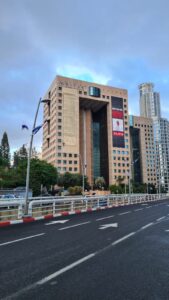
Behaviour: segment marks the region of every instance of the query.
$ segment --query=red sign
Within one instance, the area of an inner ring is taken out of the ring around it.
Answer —
[[[123,119],[123,111],[112,110],[112,118],[121,119]]]
[[[118,136],[123,137],[124,136],[124,132],[121,132],[113,131],[113,136]]]

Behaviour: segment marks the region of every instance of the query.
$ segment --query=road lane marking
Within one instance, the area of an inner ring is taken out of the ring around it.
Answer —
[[[147,206],[146,209],[153,207],[151,206]]]
[[[59,224],[63,224],[69,221],[70,220],[60,220],[56,221],[52,221],[48,223],[43,224],[46,225],[48,226],[49,225]]]
[[[99,229],[101,230],[109,228],[117,228],[118,227],[118,223],[110,223],[112,224],[108,224],[100,225],[100,228]]]
[[[136,232],[131,232],[131,233],[113,242],[111,245],[114,246],[127,239],[136,234]]]
[[[152,222],[147,224],[146,225],[141,227],[142,231],[143,230],[153,225],[155,223]]]
[[[165,216],[159,218],[155,221],[159,221],[165,218]]]
[[[131,213],[131,211],[126,211],[128,212],[125,212],[118,214],[119,216]]]
[[[45,235],[45,233],[41,233],[36,235],[25,237],[26,238],[22,238],[15,240],[3,243],[0,244],[0,246],[4,246],[10,244],[18,242],[25,240],[30,239],[44,235]]]
[[[96,220],[96,221],[100,221],[106,219],[108,219],[114,217],[114,215],[105,217],[97,219]]]
[[[60,228],[57,230],[65,230],[71,228],[80,226],[91,223],[91,221],[87,221],[89,222],[85,222],[73,225],[65,227]]]
[[[53,279],[66,272],[69,270],[70,270],[86,261],[94,257],[95,255],[95,253],[92,253],[88,255],[67,266],[52,274],[51,274],[48,276],[37,282],[37,285],[42,285]]]
[[[169,230],[165,230],[165,232],[169,232]]]
[[[139,208],[139,209],[134,210],[135,212],[143,210],[143,208]]]

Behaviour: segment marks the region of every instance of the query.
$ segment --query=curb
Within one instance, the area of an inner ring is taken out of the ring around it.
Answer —
[[[50,214],[45,216],[35,217],[26,217],[19,220],[4,221],[0,221],[0,228],[3,227],[7,227],[11,225],[19,224],[23,224],[30,223],[41,220],[49,220],[58,217],[63,216],[67,216],[71,215],[84,213],[87,212],[97,211],[106,209],[115,207],[117,206],[102,206],[104,207],[90,208],[89,208],[85,210],[77,210],[70,212],[64,211],[60,213],[56,214]]]

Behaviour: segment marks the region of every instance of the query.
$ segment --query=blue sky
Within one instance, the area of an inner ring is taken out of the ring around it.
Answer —
[[[139,101],[138,84],[149,81],[155,83],[155,90],[161,93],[162,116],[169,118],[169,38],[169,20],[168,16],[169,4],[168,0],[151,0],[147,1],[129,0],[122,1],[112,0],[83,0],[19,0],[15,1],[9,0],[0,0],[0,106],[0,139],[4,131],[8,133],[11,149],[15,149],[28,142],[30,133],[21,130],[21,126],[24,122],[31,128],[38,100],[43,96],[49,85],[57,74],[124,88],[128,89],[129,97],[129,111],[133,114],[139,115]],[[42,140],[42,132],[35,137],[34,145],[40,150]],[[39,115],[38,124],[42,123],[42,106]]]

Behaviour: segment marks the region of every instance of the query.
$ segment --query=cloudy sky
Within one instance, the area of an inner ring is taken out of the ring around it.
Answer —
[[[156,91],[160,92],[162,111],[163,116],[169,118],[169,19],[168,15],[169,7],[169,0],[122,0],[45,0],[0,0],[0,140],[4,131],[8,133],[11,149],[15,149],[28,142],[30,133],[21,130],[21,126],[24,122],[31,128],[39,97],[43,96],[49,85],[57,74],[124,88],[128,89],[129,97],[129,107],[130,113],[139,114],[138,95],[138,84],[149,81],[154,82]],[[38,133],[33,144],[40,149],[42,133]],[[42,123],[42,106],[37,123]]]

